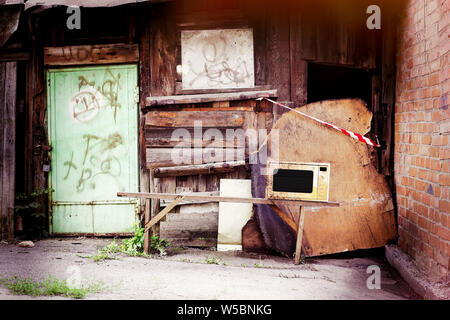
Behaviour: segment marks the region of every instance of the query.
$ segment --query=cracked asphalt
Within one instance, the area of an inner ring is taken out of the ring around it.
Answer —
[[[406,284],[389,265],[382,256],[355,255],[351,257],[330,257],[308,258],[304,264],[294,265],[292,259],[239,252],[220,252],[209,250],[174,248],[165,257],[153,256],[152,258],[132,257],[117,253],[117,259],[95,262],[89,256],[95,255],[97,250],[107,245],[112,239],[98,238],[71,238],[57,239],[53,238],[35,242],[35,248],[22,248],[15,244],[0,244],[0,278],[16,276],[31,277],[36,280],[45,278],[50,275],[60,279],[69,279],[76,276],[85,284],[100,281],[104,284],[101,292],[88,295],[85,299],[164,300],[212,300],[263,300],[341,299],[360,300],[398,300],[418,298]],[[372,273],[367,273],[368,267],[374,265],[380,268],[381,289],[368,289],[367,282]],[[62,297],[34,297],[13,295],[7,288],[0,286],[0,300],[33,299],[69,299]]]

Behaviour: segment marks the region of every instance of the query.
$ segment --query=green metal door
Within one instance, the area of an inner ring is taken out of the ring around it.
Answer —
[[[138,147],[137,74],[137,65],[122,65],[118,66],[85,67],[47,70],[49,139],[52,149],[51,153],[50,186],[54,191],[51,196],[51,209],[50,234],[89,234],[102,235],[122,234],[130,232],[134,222],[138,203],[115,196],[120,191],[138,192]]]

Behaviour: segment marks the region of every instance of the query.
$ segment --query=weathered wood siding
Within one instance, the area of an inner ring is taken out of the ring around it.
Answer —
[[[14,233],[14,209],[15,187],[15,165],[16,161],[15,157],[16,137],[16,96],[17,74],[17,62],[0,62],[0,240],[9,240],[13,239]]]

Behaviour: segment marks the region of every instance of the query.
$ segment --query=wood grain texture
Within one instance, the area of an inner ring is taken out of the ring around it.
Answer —
[[[234,171],[236,167],[245,165],[245,159],[240,161],[235,161],[214,163],[210,164],[194,165],[183,166],[167,167],[157,168],[153,169],[155,177],[170,177],[189,176],[203,174],[214,174],[219,173],[230,172]]]
[[[173,21],[166,17],[161,17],[159,18],[152,19],[150,29],[150,44],[151,42],[150,53],[151,65],[150,69],[152,82],[151,83],[151,96],[166,96],[175,94],[176,76],[176,68],[177,46],[175,25]]]
[[[233,148],[242,148],[245,144],[244,138],[239,135],[239,127],[214,128],[208,132],[209,128],[203,128],[196,133],[195,128],[187,127],[182,128],[184,132],[189,133],[186,139],[182,139],[174,134],[174,128],[163,128],[147,127],[145,131],[145,146],[149,148],[162,148],[185,147],[191,147],[195,146],[200,147],[207,147],[222,148],[226,147]]]
[[[197,103],[218,102],[226,102],[240,100],[253,100],[262,97],[277,97],[277,92],[276,88],[271,90],[265,90],[243,91],[223,93],[205,93],[201,94],[181,95],[171,95],[155,96],[147,97],[145,107],[163,106],[167,105],[178,104],[193,104]]]
[[[248,252],[253,252],[258,253],[269,254],[272,252],[265,246],[264,240],[259,229],[257,221],[252,217],[245,225],[242,230],[242,250]]]
[[[196,122],[200,122],[202,127],[242,127],[244,120],[244,112],[240,111],[181,111],[177,112],[163,111],[151,111],[146,114],[146,126],[175,128],[194,127]]]
[[[1,193],[0,200],[0,240],[12,240],[14,237],[14,207],[15,191],[16,145],[16,96],[17,74],[17,62],[5,62],[0,64],[0,189]]]
[[[245,160],[245,148],[208,148],[148,148],[146,154],[147,157],[146,162],[148,168],[180,166],[203,164],[210,164],[220,162],[226,162],[241,161]]]
[[[100,64],[131,63],[135,63],[139,62],[139,49],[137,44],[105,44],[101,45],[86,45],[57,47],[44,47],[44,65],[49,66],[85,65]]]
[[[337,201],[341,203],[340,208],[305,208],[305,220],[302,250],[307,257],[359,249],[380,247],[396,237],[396,229],[393,202],[390,190],[384,176],[378,173],[371,158],[371,147],[292,112],[283,115],[273,128],[279,129],[279,160],[287,162],[318,162],[331,163],[329,200],[333,202]],[[359,99],[345,99],[333,101],[325,101],[307,105],[299,109],[303,112],[335,124],[341,127],[364,134],[370,130],[371,114]],[[285,237],[286,243],[280,243],[279,239],[280,229],[274,225],[275,222],[260,214],[257,218],[267,246],[290,257],[295,247],[295,237]],[[298,206],[281,205],[281,209],[298,223]],[[269,137],[269,147],[271,142]]]
[[[187,194],[182,194],[183,199],[188,200],[200,201],[217,202],[247,203],[259,204],[278,205],[293,205],[309,207],[339,207],[341,203],[337,202],[322,202],[318,203],[313,201],[289,200],[279,200],[275,199],[255,198],[234,197],[212,196],[203,195]],[[173,200],[181,196],[179,194],[171,193],[138,193],[122,192],[118,192],[117,195],[119,197],[123,197],[153,199],[168,199]]]

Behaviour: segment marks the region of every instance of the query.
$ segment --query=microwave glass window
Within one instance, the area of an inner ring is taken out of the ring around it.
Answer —
[[[313,171],[309,170],[299,170],[279,169],[275,169],[273,173],[273,192],[282,192],[305,193],[312,193],[313,189]]]

